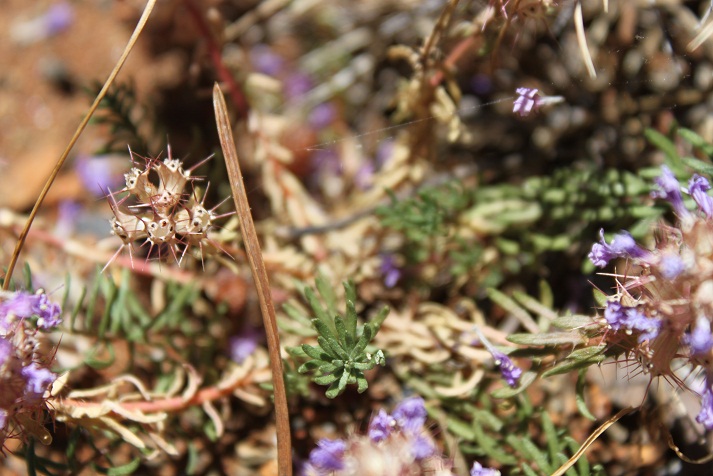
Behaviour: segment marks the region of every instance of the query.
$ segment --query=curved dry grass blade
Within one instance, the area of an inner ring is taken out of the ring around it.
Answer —
[[[587,45],[583,19],[582,8],[581,2],[578,1],[575,8],[574,15],[574,20],[576,35],[579,45],[583,60],[584,60],[588,73],[591,78],[596,78],[596,72],[590,52]]]
[[[593,432],[585,441],[577,452],[564,464],[554,472],[551,476],[563,476],[579,459],[594,442],[603,433],[613,424],[624,416],[634,411],[634,407],[628,407],[618,412],[617,414],[610,418]]]
[[[713,461],[713,454],[709,454],[706,456],[699,459],[692,459],[688,457],[684,454],[682,452],[673,440],[673,437],[666,427],[661,429],[666,433],[667,441],[669,446],[676,454],[681,460],[688,463],[697,465],[709,463],[711,461]]]
[[[54,167],[37,200],[18,239],[17,243],[6,272],[2,290],[7,290],[15,267],[24,244],[35,217],[47,194],[70,152],[80,136],[121,69],[144,27],[154,7],[156,0],[148,0],[141,17],[122,54],[87,113],[75,132],[69,143]]]
[[[238,216],[240,221],[240,227],[259,299],[266,333],[273,380],[277,435],[278,471],[279,476],[292,476],[290,424],[280,351],[280,344],[273,302],[272,302],[268,277],[247,198],[224,97],[217,83],[213,87],[213,101],[218,131]]]
[[[688,52],[692,52],[702,45],[711,35],[713,32],[713,22],[710,22],[703,28],[687,46],[686,48]]]

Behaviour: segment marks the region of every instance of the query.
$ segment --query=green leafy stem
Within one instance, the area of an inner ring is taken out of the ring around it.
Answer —
[[[356,383],[358,392],[363,393],[369,386],[363,372],[373,369],[377,365],[386,365],[383,350],[371,348],[370,344],[390,310],[385,306],[372,321],[359,325],[355,306],[356,292],[353,282],[344,282],[346,294],[346,312],[344,316],[337,314],[334,308],[335,298],[332,290],[323,278],[317,278],[317,288],[327,304],[326,310],[312,288],[306,288],[305,296],[316,317],[310,321],[318,334],[316,346],[305,344],[288,350],[296,357],[305,357],[309,359],[298,368],[299,373],[314,373],[312,380],[319,385],[330,385],[325,394],[329,398],[334,398],[344,392],[347,385]]]

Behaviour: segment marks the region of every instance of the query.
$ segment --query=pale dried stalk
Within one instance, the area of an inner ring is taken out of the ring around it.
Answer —
[[[575,8],[574,15],[574,21],[577,38],[582,56],[589,75],[592,79],[596,78],[596,71],[593,62],[586,40],[581,2],[578,1]]]
[[[248,203],[230,122],[224,97],[217,82],[213,89],[213,102],[221,145],[223,151],[237,213],[241,226],[241,231],[259,299],[266,333],[273,382],[277,437],[278,475],[292,476],[290,427],[286,393],[284,382],[279,338],[274,307],[272,300],[269,282],[260,246]]]
[[[106,94],[125,62],[143,29],[154,7],[156,0],[148,0],[141,17],[123,52],[86,115],[78,127],[66,148],[57,162],[38,197],[23,229],[18,238],[17,243],[6,272],[2,290],[8,290],[12,275],[27,236],[37,213],[59,172],[76,142]]]
[[[687,51],[692,52],[700,46],[710,37],[713,32],[713,22],[710,22],[705,26],[687,46]]]

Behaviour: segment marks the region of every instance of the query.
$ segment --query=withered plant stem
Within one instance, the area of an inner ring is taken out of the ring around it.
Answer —
[[[225,100],[217,82],[213,89],[213,102],[221,145],[224,155],[234,201],[247,254],[259,299],[267,340],[273,383],[277,433],[278,475],[283,476],[291,476],[292,472],[290,427],[286,391],[284,381],[280,345],[275,313],[266,269],[247,198]]]
[[[222,58],[222,51],[211,30],[205,19],[204,15],[193,0],[184,0],[184,4],[193,19],[195,24],[206,43],[206,47],[211,60],[218,76],[228,89],[229,95],[237,114],[241,119],[247,117],[249,107],[241,88],[236,81],[233,74],[225,65]]]
[[[450,0],[448,4],[444,7],[434,28],[426,41],[421,53],[420,61],[426,71],[430,53],[432,49],[449,23],[453,13],[459,2],[459,0]]]
[[[122,54],[94,101],[86,115],[78,127],[66,148],[55,165],[40,194],[36,201],[24,227],[19,236],[5,275],[3,286],[3,290],[8,290],[11,278],[28,234],[37,213],[59,172],[66,160],[70,152],[114,81],[134,46],[146,23],[154,7],[156,0],[148,0],[141,17]]]
[[[554,472],[551,476],[562,476],[579,460],[590,446],[612,425],[626,415],[636,410],[634,407],[628,407],[621,410],[615,415],[607,420],[594,431],[585,441],[577,452],[564,464]]]
[[[201,389],[189,398],[185,398],[181,396],[158,399],[150,401],[121,402],[119,406],[125,411],[132,412],[152,413],[163,412],[176,412],[184,410],[188,408],[228,397],[237,389],[246,384],[245,379],[241,379],[228,386],[214,386]],[[100,402],[89,402],[77,399],[61,398],[58,404],[65,408],[100,408],[104,404]]]

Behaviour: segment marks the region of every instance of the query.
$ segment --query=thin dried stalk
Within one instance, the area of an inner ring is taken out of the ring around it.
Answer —
[[[687,46],[687,51],[692,52],[700,46],[710,37],[713,32],[713,22],[706,25]]]
[[[421,56],[420,60],[425,69],[428,62],[428,59],[432,49],[440,37],[441,33],[445,30],[450,20],[453,13],[459,2],[459,0],[451,0],[442,11],[440,16],[431,34],[427,39],[425,44],[421,52]]]
[[[241,226],[242,235],[260,303],[267,340],[273,382],[277,435],[278,471],[279,476],[292,476],[290,427],[286,393],[284,382],[280,345],[275,313],[270,291],[270,287],[266,269],[247,198],[225,100],[217,82],[213,90],[213,102],[221,145],[224,154],[233,196]]]
[[[587,45],[585,32],[581,2],[578,1],[575,8],[574,19],[576,34],[582,56],[589,75],[592,79],[596,78],[596,72],[590,52]]]
[[[47,194],[69,154],[91,118],[121,69],[134,46],[146,23],[154,7],[156,0],[148,0],[141,17],[122,54],[94,101],[88,112],[78,127],[63,153],[57,162],[34,205],[25,225],[18,238],[17,243],[6,272],[2,290],[8,290],[13,272],[26,239],[35,217]]]
[[[573,456],[556,471],[551,476],[562,476],[571,468],[598,437],[602,434],[613,424],[626,415],[636,410],[635,408],[629,407],[620,411],[615,415],[607,420],[588,437],[574,456]]]

